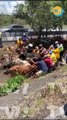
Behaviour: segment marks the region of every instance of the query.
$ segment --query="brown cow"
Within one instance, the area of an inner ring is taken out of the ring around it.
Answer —
[[[24,74],[24,75],[28,73],[30,73],[36,70],[37,66],[36,68],[36,65],[32,65],[28,64],[29,65],[25,64],[21,65],[23,64],[15,66],[14,66],[10,68],[10,71],[15,72],[22,74]]]

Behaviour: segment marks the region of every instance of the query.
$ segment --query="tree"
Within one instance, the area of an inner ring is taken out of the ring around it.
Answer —
[[[0,27],[7,26],[11,24],[15,24],[26,25],[26,24],[25,20],[19,19],[21,18],[16,18],[12,15],[10,15],[0,14]]]
[[[17,6],[16,15],[18,17],[23,18],[21,19],[26,19],[27,22],[31,25],[33,29],[37,30],[39,34],[39,37],[41,37],[41,33],[42,29],[46,28],[46,34],[47,32],[47,31],[50,27],[51,29],[52,22],[51,18],[52,18],[51,14],[53,13],[50,13],[50,4],[49,4],[45,1],[35,1],[37,2],[28,0],[25,5],[21,5]],[[47,33],[46,36],[47,38]]]
[[[12,16],[8,15],[0,14],[0,26],[2,26],[9,25],[11,22]]]
[[[63,20],[65,25],[67,25],[67,1],[65,0],[66,1],[62,1],[62,5],[65,12],[64,11]]]
[[[20,19],[25,19],[27,23],[29,23],[33,29],[38,31],[39,35],[39,38],[41,38],[41,33],[44,28],[46,29],[46,38],[47,36],[47,31],[51,28],[55,29],[58,28],[60,29],[58,30],[62,29],[63,24],[66,23],[67,15],[63,15],[62,17],[58,17],[54,16],[52,12],[51,13],[51,8],[57,6],[63,7],[63,1],[42,1],[44,0],[38,1],[39,0],[35,1],[34,0],[30,1],[32,0],[27,0],[26,2],[25,0],[25,5],[19,5],[16,10],[16,16],[22,18]],[[64,2],[65,10],[67,9],[67,2]]]

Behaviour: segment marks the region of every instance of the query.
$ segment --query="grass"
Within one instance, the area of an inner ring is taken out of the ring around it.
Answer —
[[[41,80],[41,79],[46,77],[46,78],[50,76],[51,77],[56,71],[57,70],[53,71],[49,73],[45,74],[45,73],[41,75],[38,77],[31,79],[32,78],[28,78],[23,82],[27,83],[31,83],[33,79],[34,80]],[[62,69],[62,72],[66,72],[67,68],[67,65],[63,65],[65,66],[60,67],[58,71],[59,72],[61,72]]]
[[[0,96],[7,95],[7,94],[16,90],[19,88],[20,88],[20,87],[23,82],[26,83],[31,83],[32,81],[32,79],[29,79],[23,76],[24,75],[19,75],[17,74],[16,76],[11,78],[7,80],[5,84],[2,86],[0,86]],[[57,72],[61,72],[60,70],[62,69],[62,73],[65,72],[66,72],[67,68],[67,66],[65,66],[61,67],[61,69]],[[42,80],[42,78],[47,77],[49,76],[47,75],[51,76],[53,73],[53,72],[50,74],[47,74],[39,77],[38,78],[39,81],[41,77]],[[51,85],[48,87],[52,90],[53,90],[53,86]],[[61,82],[61,80],[56,81],[59,82]],[[36,79],[37,79],[37,78],[36,77]],[[62,81],[63,81],[63,80],[62,79]],[[55,83],[56,83],[56,82],[55,81]]]
[[[23,117],[25,118],[26,117],[34,116],[34,115],[44,104],[44,98],[41,98],[34,100],[31,106],[29,108],[28,105],[26,110],[26,106],[23,110],[23,106],[21,112]]]
[[[36,100],[36,107],[40,108],[41,107],[44,105],[44,98],[40,98]]]
[[[24,76],[20,75],[16,75],[16,76],[11,78],[7,80],[5,84],[2,86],[0,86],[0,96],[6,95],[11,92],[13,92],[19,88],[21,85],[23,81],[24,83],[24,81],[26,78]]]

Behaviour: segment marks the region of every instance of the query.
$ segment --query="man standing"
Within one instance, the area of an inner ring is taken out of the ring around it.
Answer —
[[[2,48],[2,32],[0,32],[0,48]]]
[[[27,42],[28,40],[27,36],[24,32],[22,38],[23,42]]]

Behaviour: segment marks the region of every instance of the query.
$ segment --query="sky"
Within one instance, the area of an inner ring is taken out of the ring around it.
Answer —
[[[9,0],[7,1],[8,0],[3,1],[3,0],[2,1],[0,0],[0,13],[8,14],[12,14],[14,9],[14,6],[18,5],[16,4],[21,4],[22,3],[23,5],[24,1],[23,0],[19,1],[14,0],[14,1]]]

